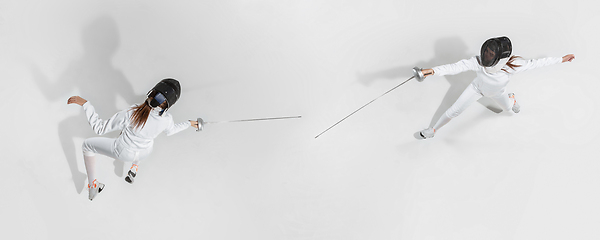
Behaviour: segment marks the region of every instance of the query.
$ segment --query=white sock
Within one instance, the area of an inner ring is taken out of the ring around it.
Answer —
[[[95,177],[95,156],[86,156],[84,153],[84,161],[86,170],[88,177],[88,183],[91,185],[96,178]]]
[[[449,122],[452,118],[447,117],[445,113],[444,113],[437,122],[434,126],[433,128],[437,131],[438,130]]]

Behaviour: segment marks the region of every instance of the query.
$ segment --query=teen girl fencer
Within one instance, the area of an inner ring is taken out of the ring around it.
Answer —
[[[435,133],[452,119],[458,116],[474,102],[483,97],[491,98],[495,102],[505,111],[511,111],[517,114],[520,110],[520,106],[516,101],[514,93],[508,93],[506,88],[512,75],[521,72],[545,66],[572,61],[575,57],[572,53],[561,57],[552,57],[537,59],[526,60],[518,56],[511,56],[512,52],[512,45],[509,37],[498,37],[489,39],[485,41],[481,48],[480,55],[459,61],[454,63],[421,70],[425,77],[433,75],[438,76],[453,75],[470,70],[476,72],[477,76],[464,91],[456,101],[440,118],[434,126],[420,131],[421,137],[425,139],[434,137]]]
[[[128,109],[120,111],[107,120],[100,119],[91,103],[78,96],[73,96],[68,99],[68,104],[77,104],[83,107],[88,121],[95,133],[100,135],[120,129],[121,134],[116,138],[95,137],[86,139],[82,147],[86,171],[88,176],[89,199],[93,200],[97,194],[101,192],[105,185],[96,180],[95,171],[95,154],[99,153],[126,162],[131,162],[132,165],[125,180],[130,183],[134,182],[140,161],[149,156],[153,148],[154,139],[163,131],[169,136],[177,133],[191,126],[199,128],[197,120],[175,124],[171,115],[165,111],[173,106],[179,98],[181,90],[179,82],[174,79],[164,79],[148,92],[146,101],[141,104],[137,104]]]

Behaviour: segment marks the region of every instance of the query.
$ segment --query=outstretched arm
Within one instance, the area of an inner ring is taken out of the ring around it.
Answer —
[[[518,65],[519,66],[514,69],[514,73],[517,73],[538,68],[551,65],[567,62],[571,62],[575,58],[574,54],[569,54],[562,57],[551,57],[536,59],[532,59],[526,60],[522,59],[516,60],[514,64]]]
[[[103,120],[99,118],[98,114],[95,112],[95,108],[86,100],[78,96],[73,96],[68,99],[67,104],[77,104],[83,107],[88,121],[95,133],[99,135],[102,135],[109,132],[122,129],[126,126],[128,117],[126,111],[122,111],[117,113],[107,120]]]
[[[168,137],[169,136],[173,135],[188,128],[188,127],[193,126],[195,121],[182,122],[177,124],[176,125],[170,116],[170,122],[168,127],[165,131]]]
[[[478,65],[476,58],[474,57],[468,59],[464,59],[459,61],[455,63],[438,66],[430,69],[423,69],[422,72],[425,77],[430,76],[435,74],[436,76],[453,75],[463,72],[471,70],[476,70]]]

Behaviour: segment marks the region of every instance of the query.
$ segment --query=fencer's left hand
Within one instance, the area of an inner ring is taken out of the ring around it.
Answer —
[[[66,104],[77,104],[81,106],[82,106],[88,101],[78,96],[73,96],[68,99],[68,103]]]
[[[575,58],[574,54],[567,54],[569,55],[565,55],[562,59],[562,63],[566,62],[570,62]]]

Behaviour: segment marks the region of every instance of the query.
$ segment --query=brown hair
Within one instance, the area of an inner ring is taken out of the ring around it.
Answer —
[[[144,127],[152,108],[148,103],[149,102],[154,98],[152,97],[148,97],[148,98],[143,104],[136,106],[132,107],[133,113],[131,117],[132,124],[134,129],[140,128]],[[167,102],[165,101],[160,105],[158,106],[164,109],[166,106]],[[155,95],[155,93],[151,93],[150,95]]]
[[[522,59],[522,57],[518,56],[511,56],[509,60],[506,64],[506,66],[507,66],[513,70],[517,67],[521,67],[521,65],[517,65],[512,63],[517,59],[520,58]],[[508,71],[504,69],[501,70],[504,71],[508,73]]]

